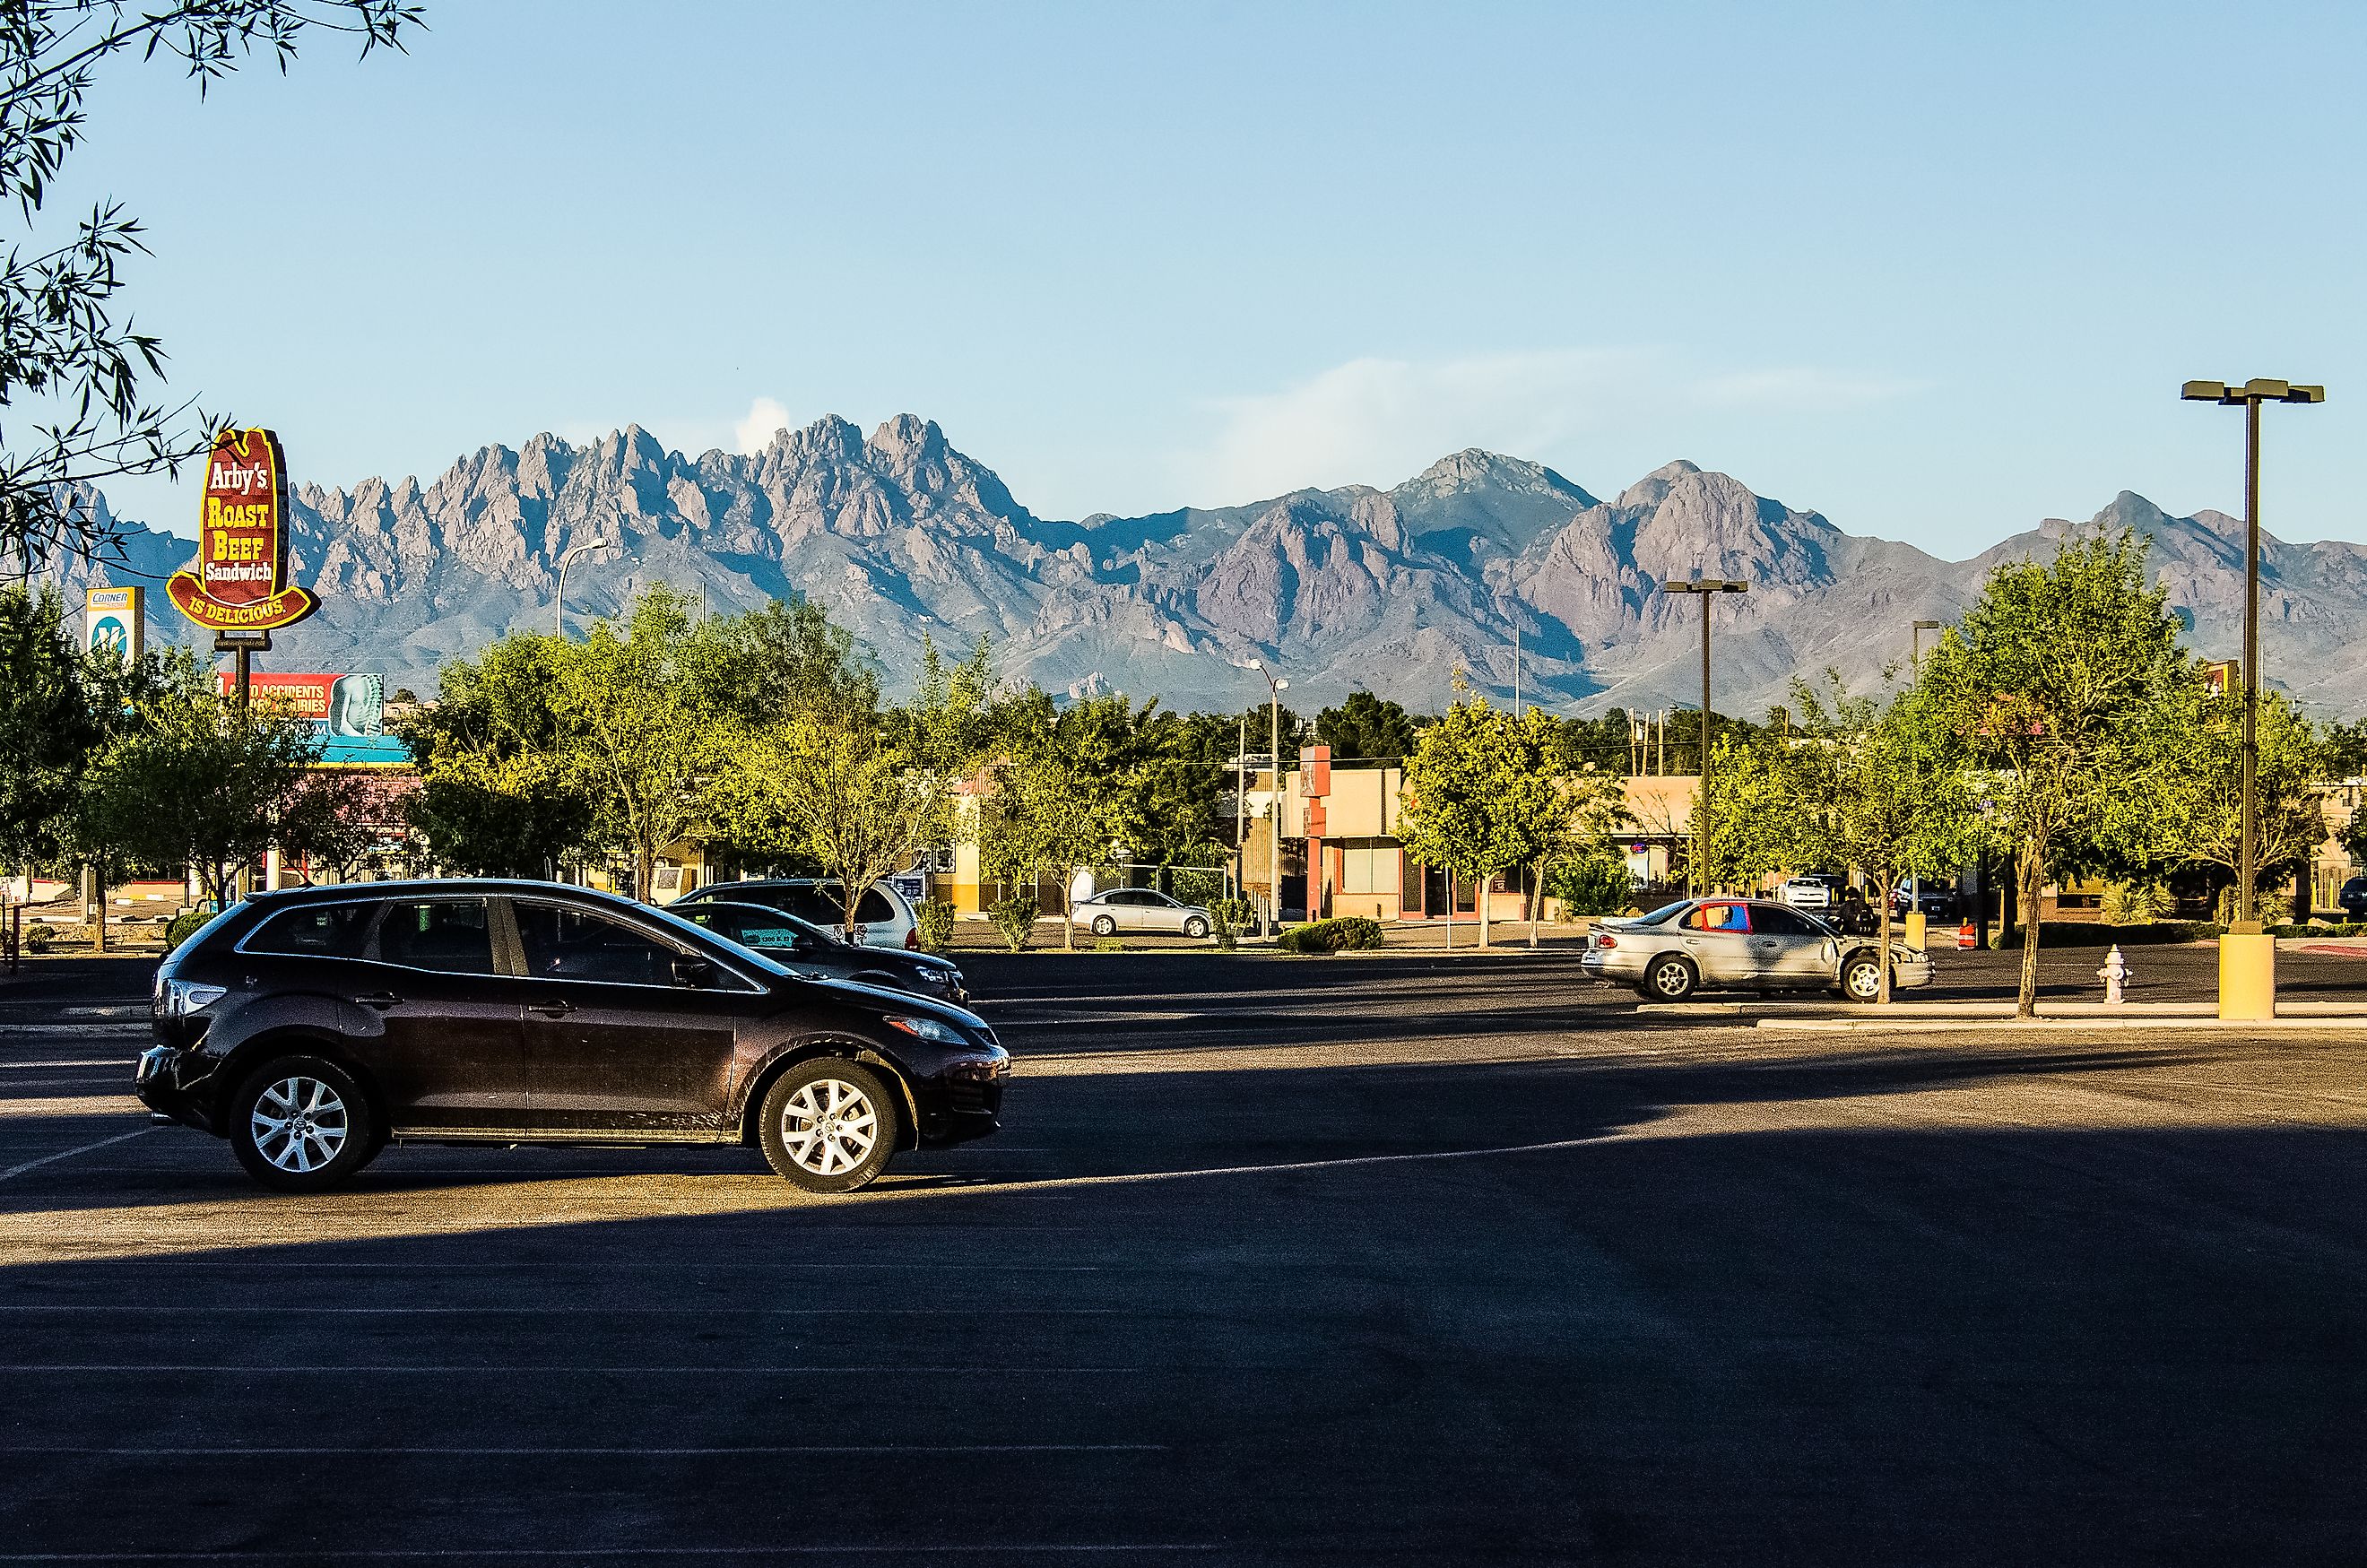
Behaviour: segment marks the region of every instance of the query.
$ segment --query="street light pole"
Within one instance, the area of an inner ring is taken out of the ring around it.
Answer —
[[[1920,637],[1924,631],[1938,631],[1942,629],[1943,623],[1934,620],[1919,620],[1912,623],[1910,664],[1916,678],[1920,681]]]
[[[558,581],[553,608],[553,635],[555,638],[563,635],[561,622],[567,570],[572,558],[579,554],[609,547],[612,541],[603,537],[578,543],[569,547],[561,552],[558,564]]]
[[[2257,877],[2257,716],[2259,673],[2258,597],[2259,544],[2259,490],[2260,410],[2262,402],[2320,403],[2326,400],[2323,387],[2295,385],[2281,380],[2255,378],[2239,387],[2217,382],[2189,381],[2181,388],[2181,399],[2244,407],[2246,413],[2245,518],[2247,530],[2240,814],[2236,934],[2259,934],[2255,888]]]
[[[1272,759],[1272,782],[1269,797],[1269,816],[1271,822],[1269,905],[1272,916],[1269,924],[1278,924],[1280,869],[1280,820],[1281,771],[1279,747],[1279,692],[1289,688],[1287,678],[1277,678],[1264,667],[1262,660],[1251,659],[1247,666],[1262,674],[1269,685]]]
[[[1723,592],[1746,593],[1750,585],[1745,581],[1695,579],[1689,581],[1662,583],[1660,592],[1702,594],[1702,693],[1699,734],[1700,799],[1696,827],[1696,847],[1693,880],[1696,897],[1705,897],[1710,889],[1709,866],[1709,834],[1712,773],[1710,752],[1711,677],[1711,595]]]

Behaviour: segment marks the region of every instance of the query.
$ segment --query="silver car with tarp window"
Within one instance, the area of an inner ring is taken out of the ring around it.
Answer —
[[[1681,1001],[1704,989],[1836,991],[1852,1002],[1877,1000],[1881,983],[1880,942],[1849,935],[1808,912],[1772,900],[1718,897],[1682,900],[1639,917],[1601,920],[1591,933],[1582,964],[1589,976],[1633,987],[1652,1001]],[[1889,953],[1893,990],[1930,986],[1934,971],[1928,953],[1894,941]]]

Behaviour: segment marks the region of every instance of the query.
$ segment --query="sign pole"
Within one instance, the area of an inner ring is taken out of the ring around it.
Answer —
[[[243,644],[235,651],[235,705],[243,716],[249,707],[251,682],[251,665],[252,650]]]

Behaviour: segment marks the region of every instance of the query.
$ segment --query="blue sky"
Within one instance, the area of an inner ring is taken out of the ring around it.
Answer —
[[[1466,445],[1535,457],[1603,495],[1681,456],[1846,526],[1962,558],[2046,515],[2088,516],[2126,487],[2176,512],[2240,508],[2240,419],[2175,398],[2183,378],[2274,376],[2328,384],[2327,406],[2271,411],[2264,521],[2282,537],[2367,539],[2367,327],[2359,306],[2367,211],[2358,199],[2367,9],[2309,6],[828,6],[433,0],[409,55],[361,62],[319,38],[288,77],[250,69],[203,102],[164,65],[111,67],[67,191],[120,197],[152,230],[131,298],[172,355],[172,390],[279,429],[300,480],[435,472],[478,446],[641,423],[675,446],[741,446],[776,423],[924,413],[1048,516],[1245,502],[1304,484],[1395,483]],[[190,490],[121,486],[122,510],[188,532]],[[278,198],[274,220],[223,194],[259,175]]]

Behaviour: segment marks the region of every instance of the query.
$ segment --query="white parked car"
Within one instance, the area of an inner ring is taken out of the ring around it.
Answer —
[[[685,896],[671,906],[671,911],[691,919],[691,905],[717,901],[753,904],[777,909],[836,932],[844,930],[845,919],[840,884],[836,880],[800,878],[753,880],[709,885]],[[895,887],[883,880],[866,891],[856,908],[855,941],[860,945],[918,950],[917,919],[911,906]]]
[[[1171,932],[1195,939],[1207,936],[1214,927],[1213,916],[1206,908],[1185,905],[1163,893],[1143,888],[1114,888],[1074,903],[1070,914],[1070,925],[1087,927],[1095,936],[1108,936],[1122,931]]]

